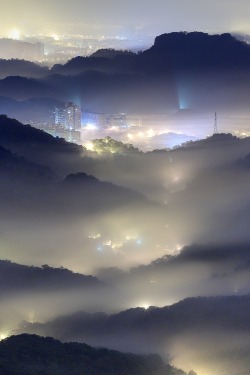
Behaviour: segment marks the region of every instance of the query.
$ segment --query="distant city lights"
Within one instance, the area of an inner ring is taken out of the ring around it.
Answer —
[[[21,34],[20,30],[19,30],[15,28],[16,29],[12,29],[9,33],[8,36],[10,39],[19,40],[20,40],[21,36]]]
[[[60,37],[56,34],[52,34],[51,36],[55,41],[59,41]]]
[[[90,239],[94,239],[92,240],[99,239],[101,236],[101,234],[99,233],[95,234],[91,234],[87,237]]]
[[[124,236],[119,235],[115,238],[111,238],[104,235],[99,232],[91,232],[88,236],[89,240],[94,241],[96,245],[95,245],[98,252],[102,253],[106,250],[110,249],[115,255],[120,251],[127,245],[132,246],[141,246],[142,244],[142,240],[137,236],[139,235],[131,234],[127,234]]]

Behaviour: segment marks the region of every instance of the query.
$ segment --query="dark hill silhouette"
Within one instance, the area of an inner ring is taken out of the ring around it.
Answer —
[[[161,209],[157,205],[150,202],[140,194],[129,189],[118,186],[108,182],[104,182],[83,172],[69,175],[64,179],[53,172],[55,166],[57,173],[59,165],[68,165],[66,169],[85,169],[81,157],[84,152],[82,147],[68,143],[62,139],[55,138],[44,132],[27,125],[22,125],[15,120],[11,120],[4,116],[0,116],[0,175],[1,179],[0,188],[0,201],[2,205],[2,210],[6,209],[10,212],[14,211],[19,215],[24,209],[32,214],[35,208],[39,210],[40,214],[52,213],[56,215],[68,214],[85,216],[89,213],[108,211],[112,209],[129,210],[132,204],[141,209],[151,210],[160,213]],[[38,161],[51,167],[41,166]],[[15,154],[5,149],[10,148]]]
[[[40,130],[34,128],[29,125],[24,125],[14,119],[9,119],[6,115],[1,115],[0,118],[1,142],[2,144],[10,142],[20,143],[27,142],[45,144],[49,144],[58,145],[62,146],[71,145],[72,148],[74,145],[76,150],[78,146],[71,144],[67,143],[65,140],[56,138],[47,133]]]
[[[189,369],[193,360],[193,369],[198,372],[202,370],[217,375],[233,375],[237,373],[247,373],[249,369],[249,358],[250,342],[249,338],[250,326],[249,318],[250,306],[250,296],[242,296],[195,298],[190,298],[168,307],[159,308],[155,307],[131,309],[114,315],[80,313],[67,317],[61,317],[46,324],[27,324],[21,328],[19,332],[25,332],[43,335],[51,335],[62,340],[70,341],[74,340],[87,343],[94,346],[99,345],[124,351],[131,350],[138,353],[147,353],[153,351],[165,356],[168,352],[174,363],[189,363]],[[176,346],[182,349],[176,352]]]
[[[22,163],[26,166],[33,167],[34,172],[42,173],[42,171],[38,172],[38,165],[28,161],[29,160],[38,160],[43,163],[53,166],[55,162],[54,158],[59,160],[62,158],[61,162],[67,163],[67,159],[72,159],[71,163],[72,169],[76,169],[80,164],[82,155],[84,155],[84,148],[75,144],[66,142],[63,138],[56,138],[45,132],[34,128],[29,125],[24,125],[13,119],[10,119],[3,115],[0,115],[0,145],[2,154],[6,157],[2,161],[2,168],[11,173],[11,169],[10,164],[6,165],[7,160],[13,164],[12,168],[15,174],[16,163]],[[105,191],[112,196],[119,195],[118,200],[122,195],[128,199],[131,198],[141,200],[146,200],[141,195],[128,189],[122,188],[108,182],[103,182],[94,177],[83,172],[68,175],[62,185],[62,189],[74,189],[76,193],[80,193],[86,188],[97,189],[104,194]],[[25,175],[24,170],[20,170],[20,175]],[[52,178],[53,172],[50,171],[49,177]],[[45,166],[40,168],[46,170]],[[80,168],[81,170],[84,166],[84,164]],[[76,165],[73,164],[75,160]],[[8,149],[12,151],[7,151]]]
[[[139,54],[124,53],[108,53],[101,51],[90,57],[77,57],[69,61],[64,65],[54,65],[46,77],[34,79],[21,77],[9,77],[0,81],[0,95],[20,100],[24,100],[36,97],[46,97],[64,101],[73,100],[76,96],[86,107],[106,112],[125,112],[166,113],[170,109],[189,108],[210,109],[248,108],[250,73],[249,67],[250,59],[250,49],[249,45],[238,40],[229,34],[211,35],[199,32],[187,33],[183,32],[166,34],[157,37],[153,46],[149,49]]]
[[[126,56],[130,55],[131,56],[136,54],[130,51],[123,50],[107,49],[99,49],[99,50],[95,52],[90,56],[95,57],[100,57],[113,58],[117,56]]]
[[[250,48],[247,44],[236,39],[230,34],[214,35],[210,35],[200,32],[193,32],[189,33],[183,32],[172,32],[174,33],[164,34],[156,37],[154,45],[147,51],[143,53],[147,55],[151,53],[156,54],[164,54],[168,59],[169,57],[176,68],[180,67],[185,69],[206,68],[210,69],[219,68],[225,69],[227,67],[236,69],[244,67],[248,68],[250,60]]]
[[[120,186],[119,181],[115,184],[94,177],[85,172],[86,168],[95,167],[95,158],[89,158],[86,150],[80,146],[68,143],[64,139],[55,138],[44,132],[10,119],[5,116],[0,116],[0,144],[17,155],[10,155],[10,159],[2,158],[2,170],[0,186],[0,201],[2,212],[10,214],[14,212],[16,216],[28,215],[31,220],[35,219],[38,209],[40,217],[49,219],[56,218],[61,222],[69,220],[91,220],[97,213],[101,222],[105,220],[106,215],[111,218],[115,209],[117,221],[120,217],[120,226],[133,226],[147,235],[148,231],[152,232],[152,225],[149,218],[155,214],[154,225],[160,225],[165,216],[165,209],[159,205],[150,201],[141,194],[131,189]],[[105,160],[100,160],[96,166],[105,166]],[[38,167],[42,164],[49,167]]]
[[[66,74],[76,75],[88,71],[95,71],[111,73],[121,72],[126,73],[129,71],[133,71],[135,66],[134,65],[137,59],[137,55],[132,53],[124,53],[120,51],[110,50],[99,50],[94,54],[88,57],[77,57],[70,60],[64,65],[59,64],[55,65],[51,68],[51,74],[57,74],[68,75]]]
[[[195,165],[195,156],[203,159],[203,167],[210,164],[210,169],[214,168],[218,168],[221,164],[233,165],[237,161],[248,154],[248,152],[250,145],[250,137],[243,138],[239,138],[229,133],[219,133],[200,140],[189,141],[181,145],[170,151],[170,153],[176,161],[180,158],[190,158]]]
[[[232,67],[236,69],[239,67],[248,67],[250,59],[250,48],[247,44],[240,41],[229,34],[215,35],[211,35],[200,32],[193,32],[189,33],[183,32],[173,32],[175,33],[164,34],[156,37],[154,45],[149,49],[137,55],[132,53],[117,51],[101,50],[87,58],[85,57],[78,57],[71,60],[64,65],[56,65],[52,68],[52,72],[68,74],[75,72],[75,74],[82,72],[87,68],[91,70],[100,68],[103,63],[113,67],[113,71],[116,71],[116,64],[120,64],[120,69],[122,66],[124,72],[131,71],[132,66],[134,71],[149,71],[159,73],[159,66],[165,66],[165,73],[168,73],[167,69],[175,70],[181,67],[185,69],[208,68],[210,69]],[[151,64],[154,60],[155,66]]]
[[[101,314],[78,313],[71,316],[60,317],[54,320],[44,324],[35,323],[26,324],[25,327],[20,328],[20,332],[34,333],[42,335],[50,335],[61,340],[71,341],[69,340],[85,341],[97,345],[98,340],[103,340],[99,343],[103,345],[102,341],[107,343],[111,337],[116,338],[115,343],[119,342],[120,349],[126,344],[125,337],[137,337],[142,347],[145,348],[140,332],[144,332],[145,337],[150,341],[150,345],[155,345],[159,352],[164,341],[169,340],[177,333],[186,332],[200,333],[210,330],[235,331],[242,332],[250,330],[250,323],[248,318],[250,309],[250,295],[246,296],[210,297],[189,298],[172,305],[161,308],[155,307],[151,307],[147,310],[140,308],[130,309],[113,315]],[[112,339],[109,345],[112,348]],[[140,346],[137,351],[141,351]]]
[[[66,142],[63,138],[56,138],[45,132],[34,128],[29,125],[24,125],[14,119],[10,119],[6,116],[0,114],[0,145],[10,150],[14,153],[36,163],[48,166],[56,172],[65,174],[76,171],[82,171],[81,162],[81,157],[85,152],[84,148],[75,144]]]
[[[166,209],[157,203],[150,201],[134,189],[123,187],[118,175],[119,169],[115,157],[101,158],[94,153],[92,157],[83,147],[68,143],[62,139],[55,138],[44,132],[10,119],[5,116],[0,116],[0,144],[1,148],[0,171],[0,197],[1,217],[0,224],[1,230],[0,241],[3,249],[2,258],[9,259],[18,263],[35,264],[41,264],[49,262],[54,266],[60,264],[69,268],[74,268],[75,259],[79,259],[79,269],[88,270],[93,269],[92,265],[96,260],[107,263],[111,261],[120,262],[129,250],[131,259],[137,250],[138,255],[143,257],[145,253],[138,251],[141,245],[135,241],[124,241],[124,230],[131,232],[131,228],[142,237],[147,245],[146,251],[151,252],[151,244],[155,241],[159,242],[159,233],[166,218]],[[117,256],[108,239],[112,239],[114,246],[124,247],[123,251]],[[116,179],[113,183],[108,182],[107,170],[111,170]],[[123,155],[117,155],[119,162],[123,165],[128,162]],[[103,177],[98,178],[94,177],[95,169],[103,171]],[[100,232],[100,238],[93,240],[92,235]],[[67,255],[70,250],[72,257]],[[92,167],[92,173],[87,172]],[[7,252],[11,247],[11,254]],[[102,251],[105,256],[99,255]]]
[[[51,117],[55,108],[55,107],[59,107],[63,104],[60,101],[46,98],[33,98],[26,100],[17,100],[2,96],[0,98],[0,114],[5,114],[10,117],[15,118],[23,122],[27,122],[27,119],[40,123],[43,122],[47,122],[51,121]]]
[[[103,285],[96,277],[75,273],[62,267],[60,268],[53,268],[46,265],[39,267],[21,265],[7,260],[0,260],[0,293],[2,297],[12,294],[23,292],[54,291],[67,290],[72,289],[76,290],[91,287],[95,287]]]
[[[53,87],[47,82],[38,79],[32,78],[28,78],[20,76],[9,76],[0,80],[0,95],[9,97],[13,99],[20,100],[24,100],[32,98],[38,98],[42,97],[53,98],[59,97],[60,99],[60,94],[57,88]]]
[[[20,209],[25,204],[29,204],[33,201],[33,209],[40,200],[36,198],[40,196],[45,199],[46,195],[44,189],[47,188],[58,181],[58,179],[54,172],[48,167],[43,166],[27,160],[23,157],[18,156],[0,146],[0,202],[2,214],[2,218],[6,208],[8,212],[17,212],[18,208]]]
[[[120,209],[127,210],[134,205],[140,210],[146,209],[147,210],[152,210],[151,214],[158,212],[159,215],[161,211],[160,207],[156,204],[147,200],[144,196],[130,189],[115,185],[109,182],[101,181],[93,176],[83,173],[69,174],[61,185],[57,187],[58,198],[59,196],[63,202],[63,197],[67,196],[67,200],[70,210],[74,209],[74,212],[81,212],[84,208],[84,212],[90,212],[114,209],[120,207]],[[136,222],[135,218],[131,219]]]
[[[38,184],[40,183],[43,178],[45,181],[56,180],[56,177],[52,170],[47,167],[42,166],[31,162],[22,157],[19,157],[8,150],[1,146],[0,147],[0,173],[3,179],[4,174],[14,177],[18,179],[23,179],[23,181],[28,178],[30,183],[33,178],[33,182]]]
[[[180,145],[176,149],[180,151],[190,149],[190,150],[201,149],[218,148],[231,146],[238,145],[241,143],[243,144],[249,142],[250,142],[250,139],[248,138],[241,139],[229,133],[217,133],[204,139],[199,140],[189,141]]]
[[[75,192],[80,191],[85,187],[91,188],[93,195],[100,193],[104,194],[109,192],[110,194],[117,197],[118,202],[122,195],[128,198],[134,199],[140,201],[140,200],[144,201],[146,199],[142,195],[131,190],[112,184],[113,183],[98,180],[97,178],[91,175],[88,175],[84,173],[78,173],[74,174],[68,175],[64,181],[64,185],[66,188],[73,189]]]
[[[76,375],[80,375],[84,373],[90,375],[181,375],[185,375],[184,372],[164,363],[158,355],[143,356],[139,356],[132,354],[126,354],[101,348],[96,350],[85,344],[69,343],[62,343],[51,338],[44,338],[33,335],[21,335],[19,336],[13,336],[1,342],[0,343],[0,371],[1,375],[64,375],[69,374]]]
[[[0,79],[7,78],[5,77],[12,76],[20,76],[30,78],[40,78],[45,76],[49,74],[49,70],[47,67],[43,67],[39,65],[29,61],[14,59],[8,60],[0,59]]]
[[[93,59],[80,58],[74,59],[63,66],[54,66],[53,71],[63,74],[77,74],[87,70],[95,70],[101,72],[122,72],[133,76],[136,85],[138,111],[141,107],[140,97],[147,98],[150,85],[155,94],[154,106],[151,102],[151,110],[156,110],[156,103],[158,99],[158,112],[162,107],[160,97],[165,95],[165,102],[171,106],[177,108],[179,104],[177,100],[186,102],[186,107],[203,108],[228,108],[233,105],[242,108],[249,106],[246,99],[249,95],[249,87],[250,78],[249,74],[250,48],[247,44],[236,39],[229,34],[213,35],[198,32],[188,33],[183,32],[166,34],[157,37],[153,46],[139,55],[119,56],[112,58],[99,58]],[[136,75],[143,76],[144,87],[140,90],[143,84]],[[131,83],[129,88],[132,93],[135,89]],[[168,85],[168,91],[162,87],[163,83]],[[149,103],[143,107],[146,112]],[[126,88],[121,80],[121,87]],[[184,98],[183,90],[187,93]],[[110,87],[107,81],[106,88]],[[126,98],[125,106],[129,99]]]

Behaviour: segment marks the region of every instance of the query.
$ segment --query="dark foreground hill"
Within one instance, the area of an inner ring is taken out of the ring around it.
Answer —
[[[64,344],[51,338],[43,338],[33,335],[21,335],[19,336],[13,336],[5,340],[0,343],[0,371],[1,375],[63,375],[69,374],[74,375],[84,375],[82,374],[94,375],[186,375],[183,371],[175,369],[169,365],[164,364],[162,360],[157,355],[143,356],[139,356],[132,354],[124,354],[117,351],[113,351],[105,349],[95,349],[85,344],[71,343]]]

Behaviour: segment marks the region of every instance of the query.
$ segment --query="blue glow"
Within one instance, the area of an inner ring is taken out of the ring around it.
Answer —
[[[176,86],[177,86],[178,99],[179,103],[179,109],[181,110],[190,108],[190,87],[189,83],[185,77],[180,75],[177,80]]]

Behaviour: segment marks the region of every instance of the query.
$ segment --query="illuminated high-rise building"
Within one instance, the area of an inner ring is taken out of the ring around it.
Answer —
[[[81,128],[81,116],[82,116],[80,107],[76,105],[71,102],[67,102],[69,103],[65,103],[63,107],[56,108],[55,111],[55,124],[63,126],[66,130],[71,131],[80,130]]]

